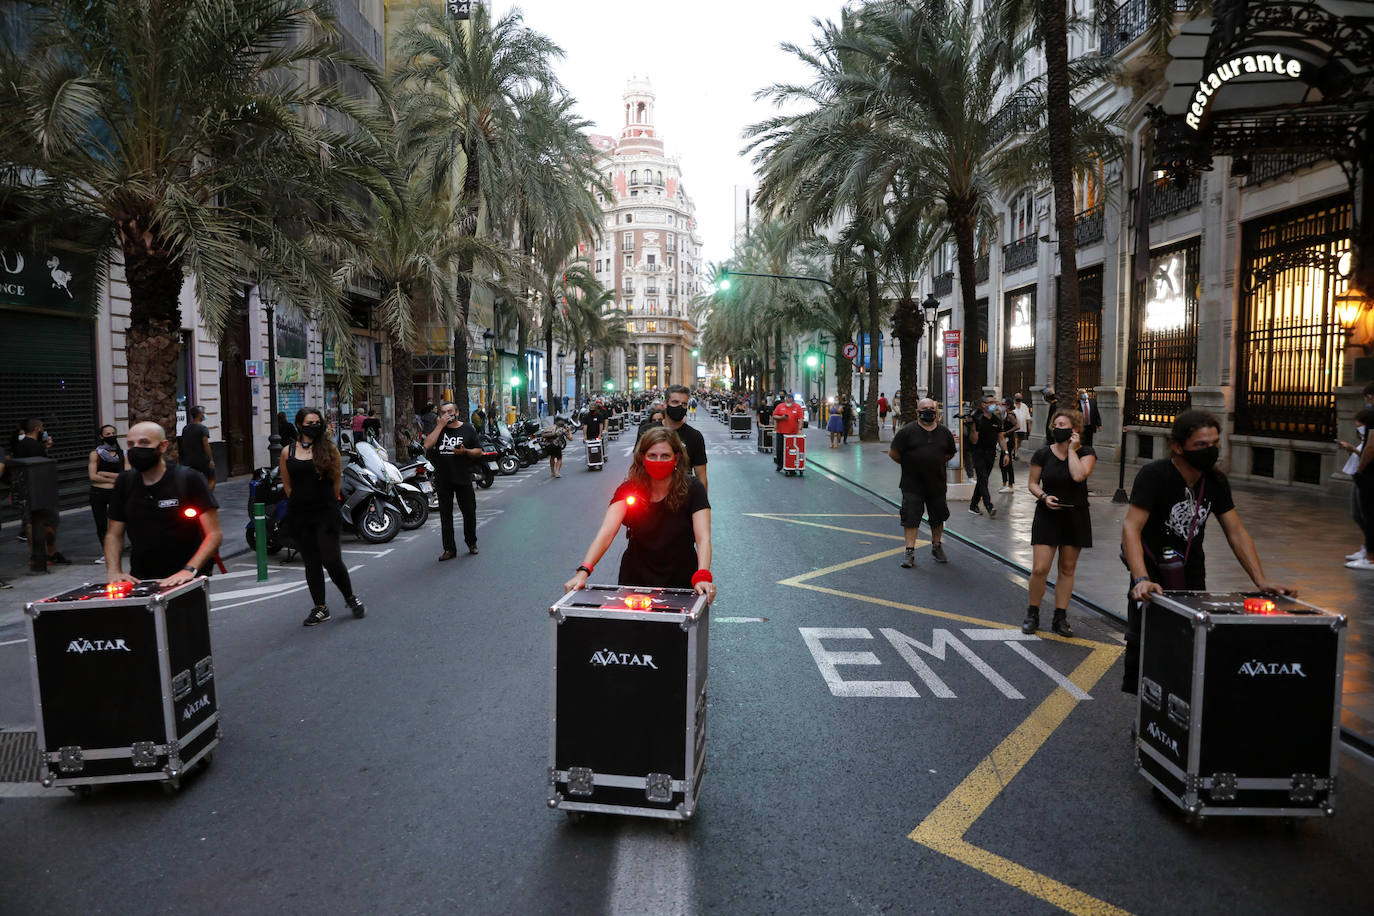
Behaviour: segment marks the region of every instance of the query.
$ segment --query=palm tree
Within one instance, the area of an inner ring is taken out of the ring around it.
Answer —
[[[927,328],[919,299],[920,293],[917,284],[922,268],[938,247],[946,242],[949,234],[948,224],[932,213],[924,202],[911,200],[900,190],[887,221],[888,244],[884,249],[881,265],[886,285],[897,294],[892,319],[893,335],[900,347],[899,379],[899,394],[901,404],[911,405],[908,409],[911,415],[918,400],[918,346]],[[920,211],[914,215],[907,212],[913,207]]]
[[[472,237],[482,233],[484,209],[492,204],[491,194],[503,184],[503,171],[516,158],[519,106],[539,85],[558,86],[550,62],[563,53],[550,39],[524,26],[522,16],[513,10],[494,22],[485,4],[474,4],[469,21],[449,19],[440,5],[428,4],[420,7],[395,40],[394,54],[401,63],[395,71],[405,144],[425,166],[433,195],[450,200],[459,237]],[[456,297],[458,323],[454,345],[456,378],[466,379],[468,358],[467,322],[470,312],[474,255],[459,255]],[[466,398],[460,398],[459,411],[466,418]]]
[[[119,256],[130,292],[130,321],[126,336],[130,420],[151,419],[173,430],[181,321],[179,298],[185,278],[193,278],[201,319],[212,338],[224,331],[247,279],[272,283],[278,296],[312,310],[335,344],[351,340],[345,306],[325,252],[361,243],[362,214],[350,201],[389,194],[384,163],[384,131],[372,107],[331,85],[306,86],[292,74],[320,67],[354,70],[384,100],[386,89],[371,66],[343,50],[328,0],[193,0],[118,5],[77,0],[46,0],[30,5],[25,49],[0,49],[0,171],[0,210],[6,230],[40,233],[56,225],[82,224],[100,256]],[[352,346],[336,346],[346,376],[355,374],[358,360]]]

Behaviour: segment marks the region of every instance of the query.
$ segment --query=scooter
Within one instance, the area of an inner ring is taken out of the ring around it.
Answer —
[[[419,457],[415,461],[398,467],[404,483],[417,487],[425,496],[430,512],[438,509],[438,498],[433,481],[434,467],[425,454],[419,441],[412,441],[410,445],[410,453]]]
[[[245,529],[245,540],[250,548],[256,550],[256,527],[253,517],[254,505],[261,501],[265,507],[266,551],[269,555],[274,555],[285,549],[289,561],[296,550],[295,541],[285,532],[284,521],[287,510],[287,501],[278,468],[265,467],[254,470],[248,491],[249,520]]]
[[[399,469],[387,459],[386,452],[371,440],[357,443],[355,453],[359,462],[376,478],[385,497],[400,508],[401,526],[404,530],[414,530],[423,526],[427,520],[430,507],[427,497],[418,486],[406,483]]]
[[[353,531],[363,540],[372,543],[386,543],[395,537],[401,529],[402,514],[400,509],[386,499],[383,485],[371,471],[357,463],[349,463],[342,469],[340,487],[341,496],[340,511],[344,526]]]

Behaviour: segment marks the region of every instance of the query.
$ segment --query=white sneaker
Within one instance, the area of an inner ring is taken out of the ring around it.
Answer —
[[[1366,557],[1357,560],[1353,560],[1345,563],[1346,568],[1366,570],[1374,570],[1374,563]]]
[[[1008,486],[1004,486],[999,489],[998,493],[1013,493],[1015,488]]]
[[[1345,559],[1348,561],[1359,560],[1366,558],[1366,549],[1361,546],[1358,550],[1350,554],[1346,555]]]

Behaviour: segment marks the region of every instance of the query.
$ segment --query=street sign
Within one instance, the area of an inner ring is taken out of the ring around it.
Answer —
[[[468,20],[470,15],[472,0],[446,0],[445,5],[448,19]]]
[[[952,416],[960,411],[961,399],[960,348],[961,334],[960,330],[944,330],[942,334],[944,349],[945,379],[945,414],[947,421],[953,423]],[[956,483],[958,479],[958,471],[962,466],[963,456],[958,452],[962,438],[957,432],[959,427],[955,424],[956,453],[947,466],[956,470]]]
[[[247,377],[254,378],[262,377],[266,375],[265,360],[245,360],[245,371]]]
[[[844,358],[853,360],[859,354],[858,346],[853,342],[846,342],[842,349],[842,354]]]

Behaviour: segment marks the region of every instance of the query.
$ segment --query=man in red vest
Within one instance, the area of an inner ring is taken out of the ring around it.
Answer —
[[[776,470],[781,471],[783,467],[784,445],[784,436],[801,433],[801,421],[805,410],[784,391],[779,393],[779,400],[772,413],[774,419],[775,459]]]

